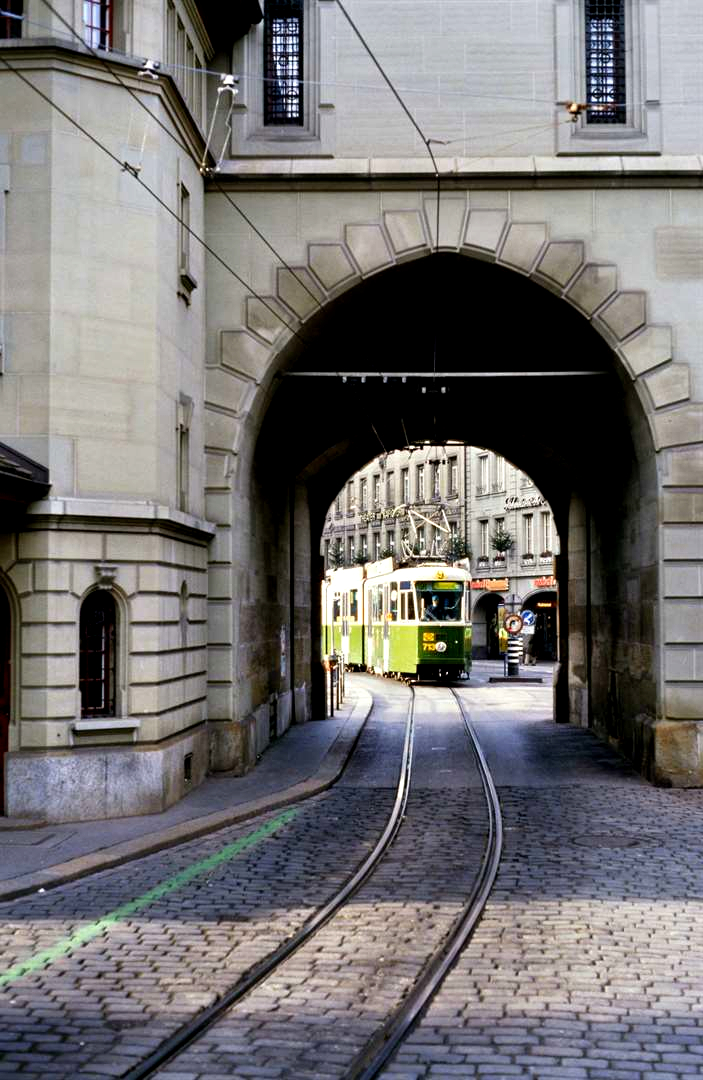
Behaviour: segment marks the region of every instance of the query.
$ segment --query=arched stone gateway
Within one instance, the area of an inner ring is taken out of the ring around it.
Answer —
[[[703,406],[691,402],[689,366],[673,359],[671,327],[649,324],[647,294],[619,287],[617,266],[588,260],[585,241],[551,238],[547,223],[512,220],[508,209],[475,209],[463,194],[442,198],[439,243],[434,235],[436,201],[425,197],[423,208],[387,209],[379,221],[347,223],[340,242],[310,242],[305,266],[277,268],[274,296],[246,299],[244,325],[220,332],[218,357],[207,373],[209,487],[208,516],[219,524],[211,568],[209,711],[214,768],[248,768],[273,732],[315,713],[316,699],[318,536],[326,507],[352,471],[382,450],[423,438],[455,438],[495,448],[532,475],[553,507],[563,546],[560,579],[561,667],[555,698],[557,719],[591,726],[614,741],[653,781],[684,786],[703,783],[700,627]],[[544,409],[544,428],[525,434],[520,415],[525,393],[537,393]],[[372,394],[332,376],[344,372],[386,372]],[[428,374],[434,369],[448,374],[444,395],[436,380],[394,380],[393,373]]]

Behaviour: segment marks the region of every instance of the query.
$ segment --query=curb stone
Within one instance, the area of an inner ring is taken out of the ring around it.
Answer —
[[[99,871],[116,867],[124,863],[203,836],[223,828],[306,799],[324,791],[333,785],[343,772],[370,714],[373,702],[370,694],[364,690],[356,690],[357,698],[347,719],[313,775],[279,791],[242,804],[235,808],[217,811],[131,840],[124,841],[99,851],[77,857],[56,865],[31,872],[0,883],[0,903],[33,893],[41,889],[47,890]]]

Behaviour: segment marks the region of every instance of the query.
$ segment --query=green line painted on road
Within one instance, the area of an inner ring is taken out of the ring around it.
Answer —
[[[139,897],[125,903],[101,918],[83,927],[70,936],[27,959],[16,964],[0,975],[0,987],[10,984],[25,975],[38,971],[81,947],[112,928],[116,924],[142,910],[158,900],[182,887],[196,877],[228,861],[267,838],[291,820],[298,812],[297,807],[285,811],[269,822],[253,832],[226,846],[213,854],[158,884]]]

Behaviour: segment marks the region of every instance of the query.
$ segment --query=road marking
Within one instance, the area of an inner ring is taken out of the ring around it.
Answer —
[[[101,918],[81,928],[69,937],[59,941],[48,948],[16,964],[0,975],[0,987],[7,985],[27,974],[34,973],[88,943],[101,934],[105,933],[118,923],[185,885],[197,876],[226,862],[268,837],[292,819],[298,812],[298,808],[290,808],[253,832],[226,846],[213,854],[158,884],[141,896],[121,905]]]

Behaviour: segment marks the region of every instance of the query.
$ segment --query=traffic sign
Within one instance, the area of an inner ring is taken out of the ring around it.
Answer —
[[[529,610],[524,610],[521,614],[524,626],[533,626],[535,623],[535,615],[534,611],[527,609]]]
[[[504,621],[504,627],[509,634],[519,634],[523,626],[523,620],[519,614],[513,613],[506,615]]]

